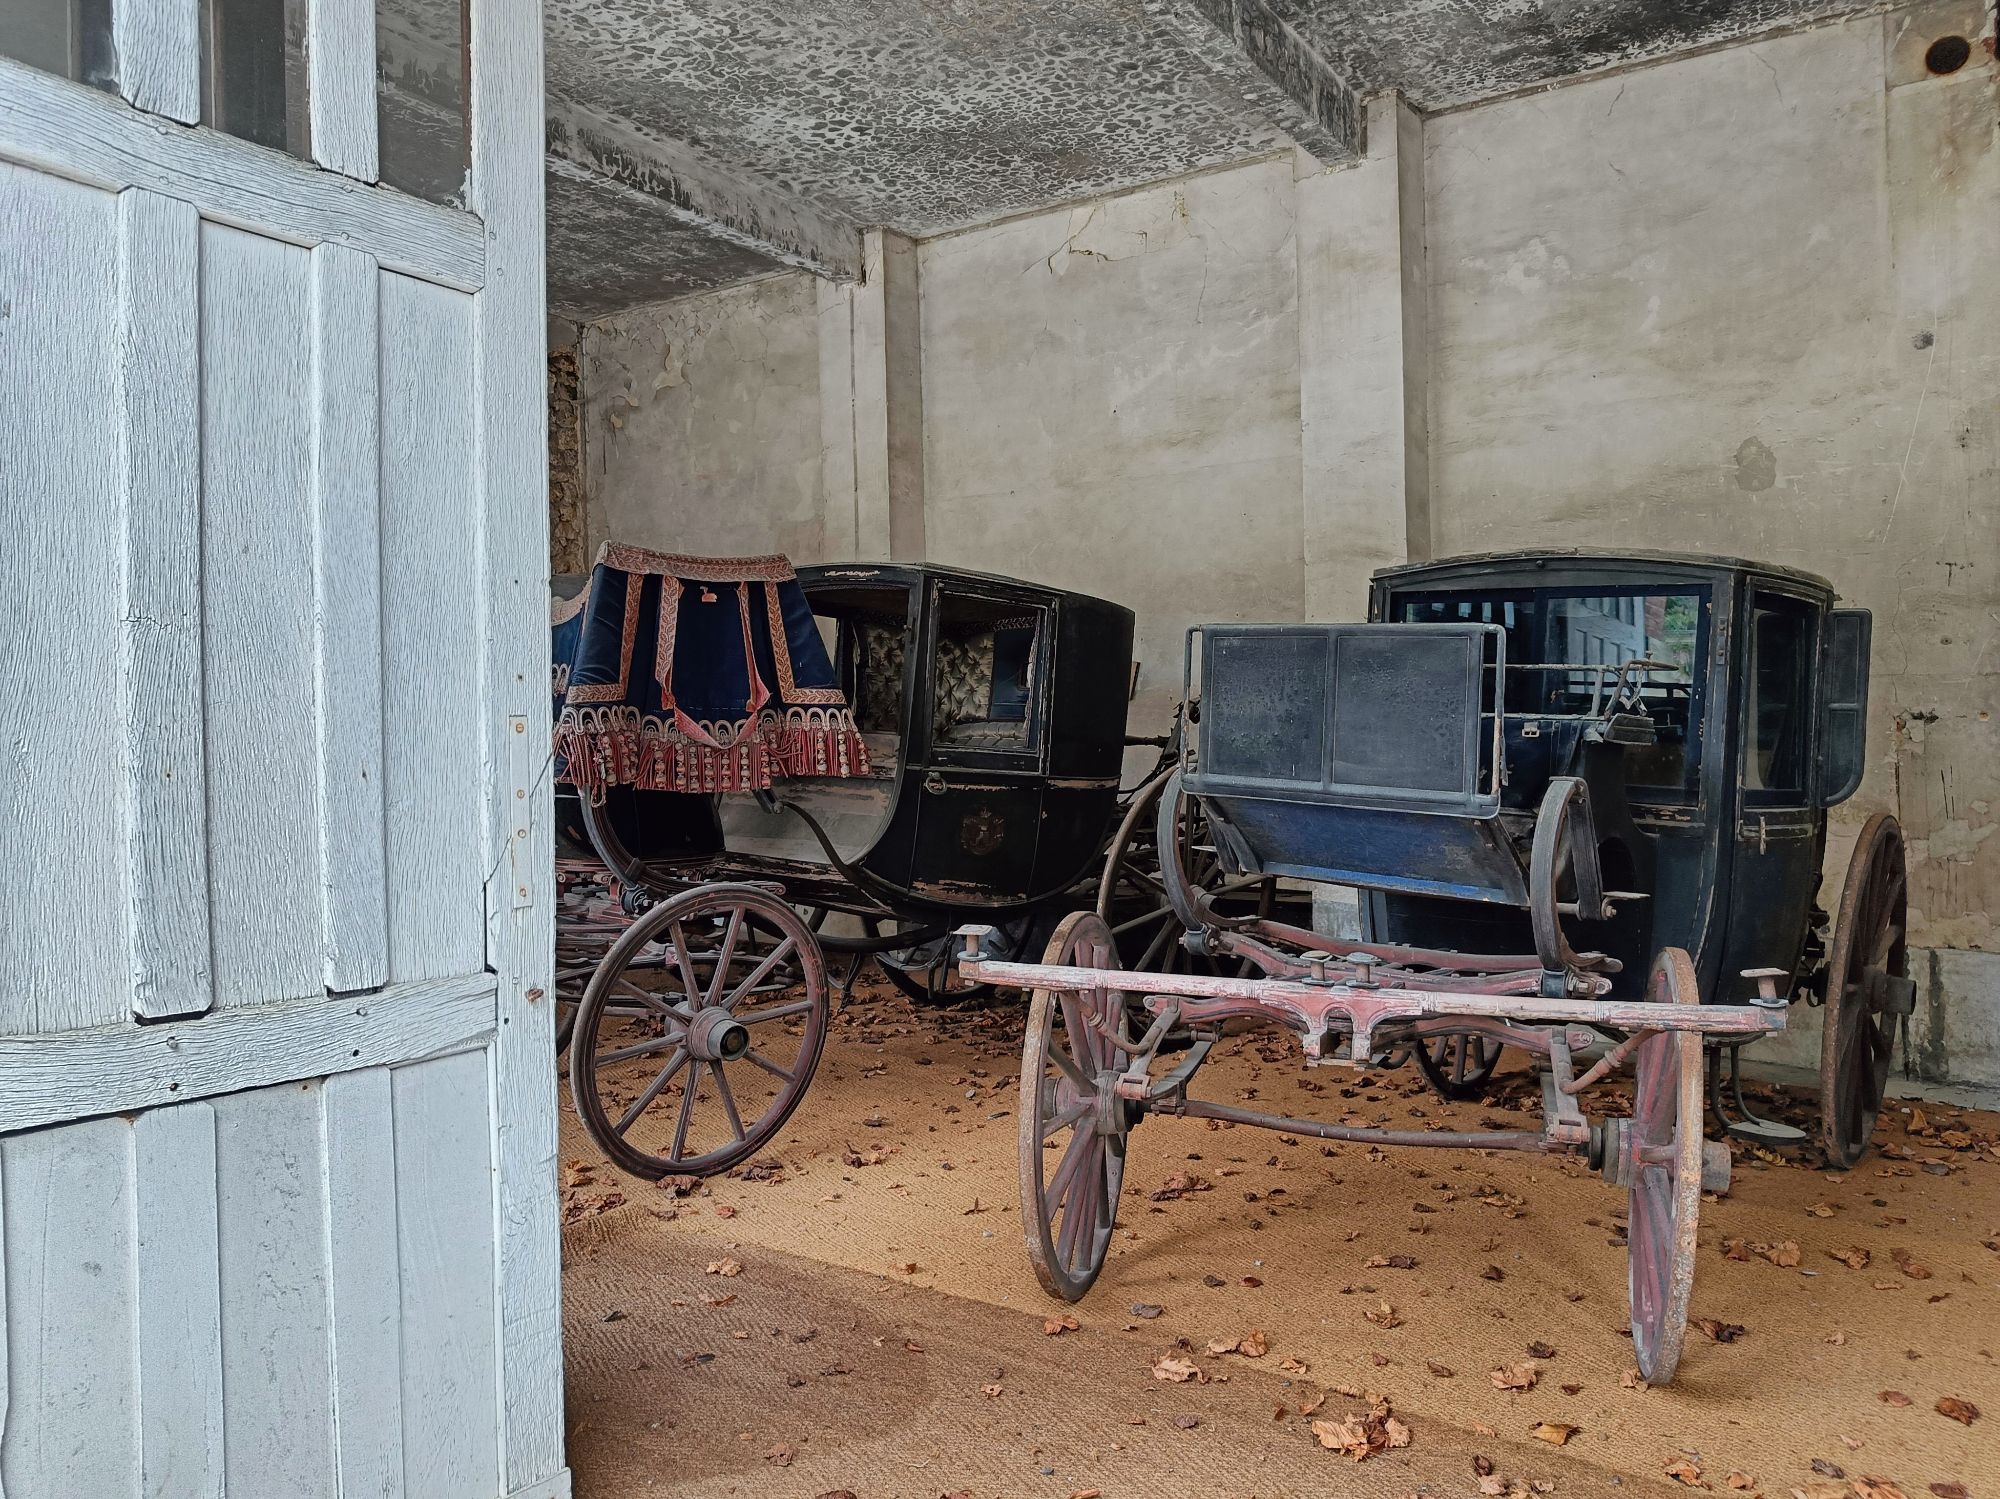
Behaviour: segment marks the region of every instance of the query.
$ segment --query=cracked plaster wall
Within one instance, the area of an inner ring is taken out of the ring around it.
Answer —
[[[1834,813],[1824,903],[1833,904],[1855,833],[1872,811],[1896,812],[1909,839],[1912,942],[1967,951],[1942,968],[1959,986],[1959,1008],[1925,1020],[1964,1031],[1946,1050],[1991,1057],[2000,1010],[2000,835],[2000,730],[2000,308],[1990,284],[2000,192],[1995,71],[1985,50],[1957,77],[1929,78],[1920,55],[1936,35],[1981,29],[1979,7],[1949,4],[1844,23],[1434,119],[1425,133],[1431,330],[1431,488],[1441,553],[1548,543],[1708,550],[1782,561],[1820,573],[1875,616],[1868,775],[1858,796]],[[1814,1025],[1778,1048],[1817,1063]]]
[[[1097,592],[1136,608],[1142,673],[1134,726],[1155,725],[1177,689],[1183,626],[1201,620],[1350,614],[1302,566],[1308,517],[1336,551],[1320,568],[1342,580],[1341,538],[1379,551],[1381,483],[1335,443],[1302,466],[1301,390],[1319,413],[1401,404],[1404,359],[1421,358],[1428,454],[1414,446],[1437,553],[1552,544],[1724,551],[1806,566],[1876,613],[1869,774],[1858,796],[1835,814],[1825,902],[1834,902],[1853,836],[1870,811],[1896,811],[1909,834],[1920,1065],[1933,1077],[2000,1085],[1996,692],[2000,663],[2000,308],[1989,291],[1993,225],[2000,220],[1995,71],[1985,50],[1957,79],[1927,78],[1918,59],[1931,36],[1983,24],[1976,7],[1946,5],[1835,24],[1424,121],[1421,226],[1402,225],[1407,254],[1423,255],[1424,349],[1333,357],[1348,319],[1302,338],[1301,281],[1316,296],[1360,266],[1389,287],[1379,256],[1322,253],[1331,228],[1394,220],[1367,165],[1298,179],[1282,156],[921,243],[926,531],[930,557]],[[625,483],[675,496],[671,532],[729,551],[811,542],[819,415],[810,374],[814,300],[780,280],[679,305],[672,317],[744,335],[782,304],[799,370],[778,403],[709,354],[691,361],[716,408],[693,414],[680,387],[663,393],[686,448],[648,438],[592,479],[593,540],[605,514],[660,529],[658,506],[603,495]],[[745,483],[767,462],[740,440],[764,432],[795,486]],[[1775,1052],[1814,1063],[1817,1012],[1793,1012],[1803,1024]],[[697,516],[694,488],[661,468],[707,472],[722,499]],[[612,411],[586,363],[593,434]],[[628,365],[636,388],[655,378],[640,358]]]
[[[825,534],[822,500],[817,281],[793,272],[655,306],[584,326],[579,344],[584,413],[588,542],[592,553],[605,538],[673,552],[730,556],[781,551],[802,562],[821,559]]]

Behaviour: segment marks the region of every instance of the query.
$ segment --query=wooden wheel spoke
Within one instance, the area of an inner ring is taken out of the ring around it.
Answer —
[[[1061,1006],[1065,1033],[1068,1039],[1071,1055],[1079,1065],[1094,1074],[1101,1063],[1095,1038],[1085,1020],[1083,1009],[1085,997],[1078,991],[1064,991],[1061,995]]]
[[[684,1048],[680,1048],[649,1086],[632,1103],[614,1126],[615,1133],[622,1137],[642,1113],[659,1095],[671,1079],[689,1059]],[[694,1075],[691,1071],[683,1104],[683,1117],[686,1113],[688,1100],[692,1097]]]
[[[1071,1126],[1090,1112],[1095,1104],[1093,1099],[1083,1098],[1061,1109],[1043,1123],[1041,1130],[1041,1140],[1046,1141],[1062,1129]]]
[[[674,953],[687,997],[691,1006],[701,1005],[703,991],[696,978],[691,957],[686,944],[681,923],[676,922],[671,925]]]
[[[1044,1196],[1047,1210],[1052,1213],[1061,1207],[1071,1189],[1083,1158],[1088,1154],[1093,1137],[1090,1131],[1077,1131],[1066,1149],[1053,1177],[1049,1179]]]
[[[621,974],[614,981],[615,987],[641,1002],[645,1007],[684,1022],[691,1018],[687,1011],[661,996],[634,983]]]
[[[729,1120],[735,1139],[739,1142],[743,1141],[747,1136],[731,1087],[727,1079],[725,1064],[713,1062],[708,1069],[714,1080],[717,1093]]]
[[[753,1063],[784,1082],[790,1082],[796,1075],[795,1070],[786,1070],[752,1047],[745,1051],[744,1059]]]
[[[704,1003],[711,1006],[718,1003],[731,966],[744,917],[744,909],[739,906],[731,909],[722,944],[715,959]]]
[[[746,1012],[735,1017],[739,1024],[749,1026],[808,1012],[815,1008],[811,1000],[799,1000]]]
[[[788,934],[744,979],[733,988],[723,1002],[725,1008],[731,1010],[765,978],[796,946],[794,939]]]
[[[595,1064],[600,1067],[642,1056],[654,1054],[681,1046],[685,1033],[681,1031],[676,1031],[668,1036],[652,1039],[595,1055]]]
[[[684,1090],[669,1157],[677,1161],[686,1156],[686,1144],[692,1117],[703,1064],[698,1061],[692,1063]]]

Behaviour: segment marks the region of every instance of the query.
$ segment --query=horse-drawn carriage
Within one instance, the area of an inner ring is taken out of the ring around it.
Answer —
[[[1814,903],[1829,808],[1860,782],[1869,635],[1865,612],[1834,609],[1831,588],[1806,574],[1721,559],[1544,552],[1412,566],[1376,575],[1368,625],[1225,625],[1190,632],[1183,762],[1156,802],[1159,871],[1182,948],[1206,963],[1122,970],[1113,920],[1088,910],[1065,919],[1038,965],[990,957],[982,927],[965,927],[967,978],[1034,990],[1022,1068],[1021,1187],[1030,1260],[1050,1293],[1077,1300],[1102,1270],[1119,1201],[1127,1136],[1151,1112],[1369,1143],[1577,1153],[1630,1196],[1631,1327],[1641,1373],[1655,1383],[1673,1376],[1685,1330],[1700,1195],[1727,1185],[1728,1147],[1703,1139],[1709,1077],[1804,998],[1825,1006],[1822,1144],[1843,1165],[1864,1149],[1882,1095],[1896,1023],[1914,998],[1904,967],[1902,848],[1893,820],[1876,818],[1863,830],[1828,944]],[[1370,1066],[1413,1055],[1448,1092],[1482,1083],[1503,1045],[1539,1059],[1544,1117],[1540,1130],[1394,1131],[1283,1117],[1194,1098],[1190,1084],[1230,1021],[1272,1024],[1297,1034],[1309,1061]],[[1217,895],[1282,879],[1360,887],[1362,938],[1344,938]],[[1581,1109],[1587,1090],[1629,1061],[1637,1074],[1634,1117],[1590,1120]],[[1781,1127],[1742,1117],[1732,1127],[1770,1137]]]
[[[558,939],[559,1000],[574,1000],[569,1067],[576,1110],[597,1144],[620,1168],[649,1177],[711,1174],[749,1161],[775,1134],[805,1092],[830,1019],[827,954],[876,955],[891,978],[925,997],[952,979],[950,930],[972,916],[992,927],[992,952],[1011,953],[1095,866],[1116,807],[1131,668],[1132,613],[1102,600],[947,567],[853,564],[793,569],[783,558],[701,559],[607,546],[586,588],[555,607],[556,741],[570,854],[593,851],[609,883]]]

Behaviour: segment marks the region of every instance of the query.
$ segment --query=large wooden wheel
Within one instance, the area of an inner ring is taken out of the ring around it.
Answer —
[[[1456,1102],[1480,1097],[1486,1089],[1504,1049],[1500,1042],[1481,1036],[1463,1033],[1453,1033],[1415,1042],[1411,1048],[1411,1055],[1424,1078],[1441,1097]]]
[[[1217,964],[1190,952],[1180,939],[1190,926],[1201,924],[1192,902],[1197,891],[1226,919],[1274,916],[1282,897],[1275,880],[1261,875],[1232,874],[1226,868],[1199,800],[1183,793],[1178,772],[1159,775],[1136,791],[1108,848],[1098,884],[1096,912],[1110,927],[1122,965],[1147,972],[1216,974]],[[1248,964],[1231,964],[1233,971],[1247,971]]]
[[[1821,1140],[1831,1165],[1850,1168],[1867,1149],[1883,1101],[1900,1016],[1909,1012],[1915,993],[1908,976],[1906,937],[1907,880],[1903,837],[1896,818],[1879,812],[1866,823],[1851,858],[1834,929],[1825,979],[1821,1068]]]
[[[1649,1384],[1664,1384],[1672,1380],[1682,1353],[1696,1263],[1696,1236],[1704,1167],[1703,1110],[1705,1068],[1698,1034],[1663,1030],[1644,1042],[1635,1053],[1636,1103],[1624,1147],[1630,1151],[1618,1169],[1629,1188],[1629,1293],[1631,1330],[1639,1373]],[[1692,962],[1682,949],[1663,950],[1652,973],[1650,998],[1661,1002],[1696,1003],[1698,994]]]
[[[1102,1269],[1113,1232],[1130,1125],[1126,1104],[1112,1092],[1112,1082],[1130,1059],[1117,1043],[1120,997],[1110,991],[1033,991],[1023,1052],[1019,1148],[1020,1201],[1027,1251],[1038,1280],[1049,1293],[1072,1303],[1083,1296]],[[1118,967],[1115,941],[1107,924],[1092,911],[1068,915],[1051,936],[1044,963],[1108,969]]]
[[[775,1135],[802,1097],[822,1052],[828,1022],[828,995],[822,951],[804,920],[778,896],[754,885],[720,884],[688,891],[648,910],[619,937],[593,975],[578,1009],[570,1057],[571,1090],[579,1116],[599,1148],[619,1168],[645,1178],[715,1174],[747,1161]]]

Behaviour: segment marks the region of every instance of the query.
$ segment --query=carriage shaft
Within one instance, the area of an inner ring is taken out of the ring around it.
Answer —
[[[1752,1035],[1784,1029],[1785,1011],[1749,1005],[1670,1004],[1646,1001],[1584,1000],[1526,995],[1493,995],[1444,990],[1161,973],[1013,962],[962,957],[958,965],[966,979],[1007,987],[1061,991],[1105,991],[1248,1003],[1298,1015],[1335,1013],[1365,1029],[1389,1020],[1460,1016],[1542,1023],[1579,1023],[1630,1030],[1669,1030]]]

